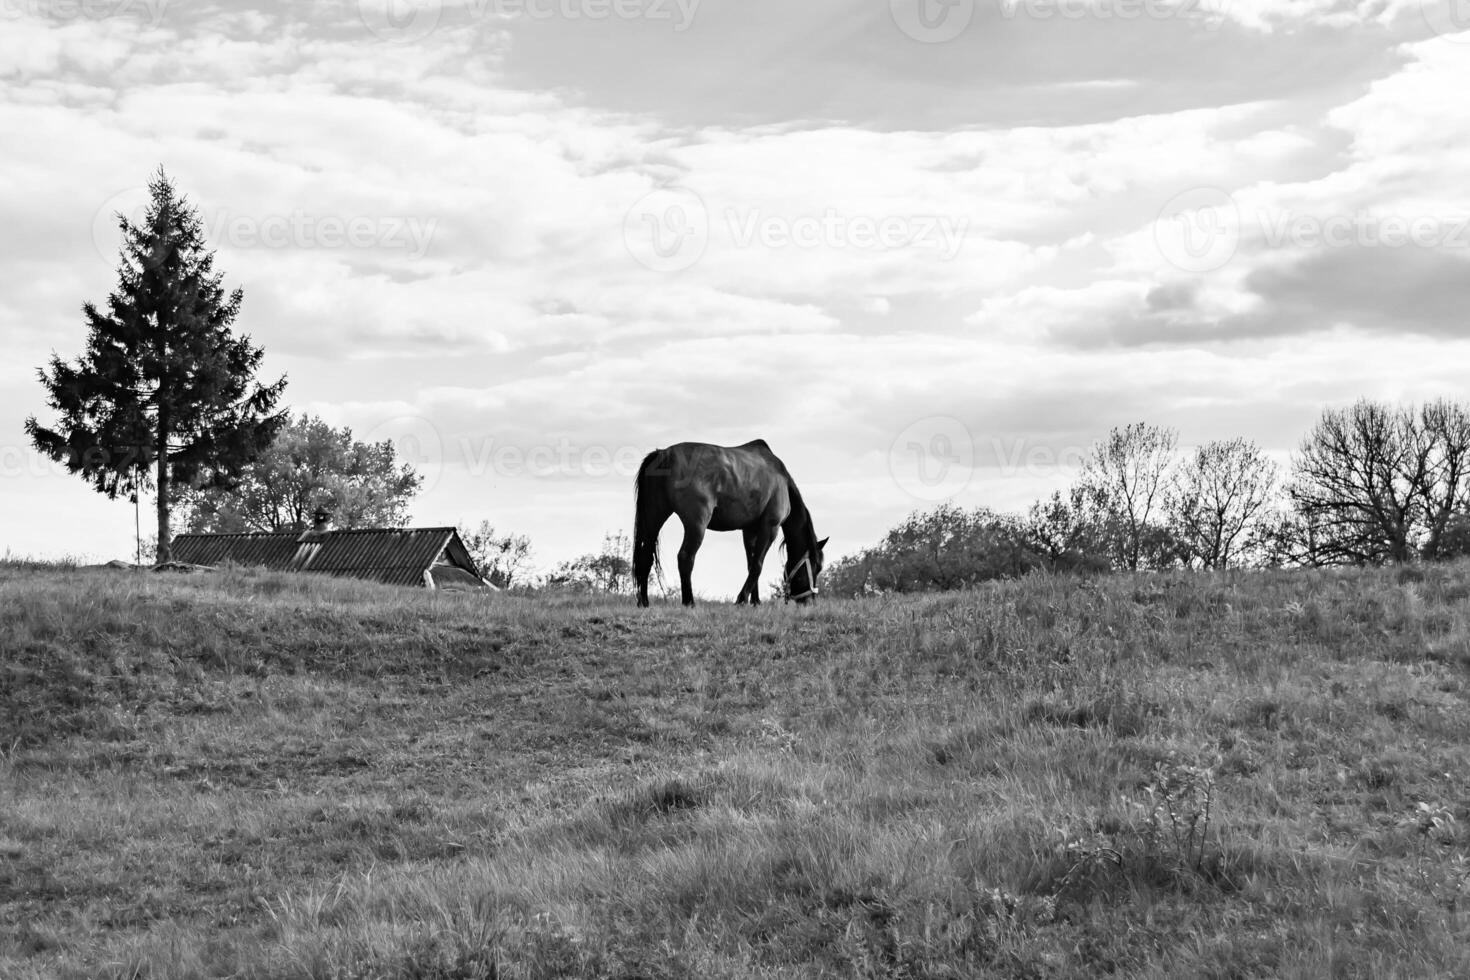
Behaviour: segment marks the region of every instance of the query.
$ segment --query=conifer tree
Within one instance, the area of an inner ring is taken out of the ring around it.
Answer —
[[[82,477],[110,499],[151,488],[156,492],[158,561],[170,560],[170,509],[176,486],[226,486],[271,442],[287,416],[275,408],[287,379],[263,386],[253,379],[264,353],[246,336],[236,337],[230,330],[242,303],[242,290],[226,293],[206,246],[200,217],[160,168],[149,183],[151,202],[140,225],[118,216],[123,238],[117,284],[104,311],[89,302],[82,307],[88,326],[87,349],[72,363],[53,354],[48,367],[37,371],[59,420],[48,428],[30,416],[25,427],[35,447]]]

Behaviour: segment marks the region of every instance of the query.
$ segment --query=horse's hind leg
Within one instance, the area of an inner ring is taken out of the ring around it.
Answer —
[[[694,606],[694,595],[692,587],[692,571],[696,555],[702,543],[706,528],[706,522],[701,520],[684,520],[684,538],[678,553],[678,564],[681,583],[682,603],[686,606]]]
[[[662,509],[651,507],[648,513],[639,512],[636,516],[636,525],[633,564],[634,577],[637,593],[637,606],[648,607],[648,580],[657,560],[658,532],[671,514],[670,509]],[[644,505],[640,500],[640,511]]]

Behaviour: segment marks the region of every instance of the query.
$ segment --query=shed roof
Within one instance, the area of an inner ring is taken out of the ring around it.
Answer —
[[[275,532],[271,533],[210,534],[181,534],[172,539],[172,558],[176,561],[204,565],[216,565],[229,562],[241,565],[258,566],[279,569],[290,568],[297,549],[298,532]]]
[[[424,528],[354,529],[317,531],[225,534],[183,534],[173,540],[173,556],[176,561],[212,565],[228,562],[244,565],[262,565],[272,569],[317,572],[399,585],[425,585],[432,581],[424,576],[439,560],[463,569],[478,580],[478,571],[453,526]]]

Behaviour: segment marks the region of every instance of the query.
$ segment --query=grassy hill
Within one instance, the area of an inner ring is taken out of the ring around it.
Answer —
[[[244,571],[199,578],[0,566],[0,976],[325,978],[672,977],[1468,977],[1470,565],[1426,569],[1024,580],[961,594],[791,607],[634,610],[630,603],[444,595]]]

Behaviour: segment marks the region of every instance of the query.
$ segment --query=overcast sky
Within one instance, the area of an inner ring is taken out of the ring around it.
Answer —
[[[27,414],[48,418],[35,372],[53,350],[70,358],[84,347],[82,302],[102,302],[116,281],[116,212],[139,215],[147,176],[161,164],[200,211],[226,281],[246,293],[238,326],[265,349],[264,376],[289,375],[286,402],[369,439],[392,438],[429,479],[412,509],[415,525],[491,522],[531,537],[541,566],[597,548],[604,532],[631,528],[631,470],[647,450],[679,441],[768,441],[799,481],[833,556],[867,546],[907,513],[943,501],[1015,510],[1069,481],[1076,458],[1111,427],[1141,420],[1178,428],[1182,445],[1242,434],[1285,459],[1323,407],[1365,396],[1404,401],[1466,396],[1470,367],[1470,3],[1441,0],[334,0],[250,4],[191,0],[0,0],[0,434],[0,552],[107,559],[132,553],[132,512],[32,452],[21,428]],[[732,594],[740,580],[739,535],[711,535],[695,583],[703,593]]]

